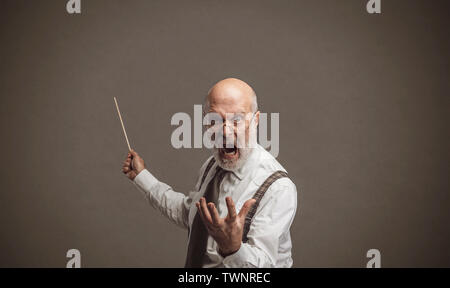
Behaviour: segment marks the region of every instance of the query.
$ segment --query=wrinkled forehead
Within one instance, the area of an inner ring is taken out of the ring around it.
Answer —
[[[251,113],[252,105],[252,94],[246,91],[242,91],[233,87],[229,87],[228,89],[224,90],[211,90],[208,96],[209,108],[209,112],[215,112],[224,115],[224,114],[247,113]]]

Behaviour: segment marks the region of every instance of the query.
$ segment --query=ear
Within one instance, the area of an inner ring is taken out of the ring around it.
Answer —
[[[255,114],[255,118],[254,116],[255,120],[255,126],[258,126],[259,124],[260,111],[257,111]]]

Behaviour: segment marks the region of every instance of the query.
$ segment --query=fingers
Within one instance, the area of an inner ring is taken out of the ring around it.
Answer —
[[[123,173],[126,173],[132,170],[131,163],[131,159],[129,156],[123,163],[122,169]]]
[[[210,224],[212,224],[212,219],[207,207],[205,198],[203,196],[200,200],[200,209],[203,216],[204,220]]]
[[[220,217],[216,208],[213,202],[208,204],[209,211],[211,215],[212,219],[212,223],[217,226],[220,224]]]
[[[239,213],[239,217],[241,218],[246,217],[246,216],[250,209],[256,201],[256,200],[252,198],[252,199],[247,200],[244,204]]]
[[[234,203],[231,197],[226,197],[226,202],[228,210],[228,215],[230,220],[235,220],[236,216],[235,204]]]
[[[130,180],[134,180],[134,179],[140,171],[136,171],[133,166],[133,161],[134,159],[138,159],[141,161],[143,161],[139,156],[134,150],[132,150],[128,152],[125,160],[123,163],[122,167],[122,171]]]
[[[128,152],[127,155],[127,156],[124,162],[123,163],[122,170],[124,174],[125,172],[125,174],[130,171],[132,170],[131,167],[132,158],[132,154]]]
[[[201,209],[200,202],[198,202],[197,201],[196,206],[198,210],[198,212],[201,218],[205,225],[206,223],[206,221],[203,216]]]
[[[212,226],[210,225],[219,226],[220,224],[220,217],[217,208],[216,208],[214,203],[210,202],[211,203],[206,204],[206,199],[202,196],[199,201],[196,204],[197,209],[200,216],[202,220],[207,227]]]

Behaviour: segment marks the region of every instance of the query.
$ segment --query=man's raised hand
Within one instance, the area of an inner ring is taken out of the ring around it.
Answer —
[[[122,171],[130,180],[134,180],[134,179],[145,167],[144,161],[134,150],[130,150],[127,155],[126,159],[123,163]]]

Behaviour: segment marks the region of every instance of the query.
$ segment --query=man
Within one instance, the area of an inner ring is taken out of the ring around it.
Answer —
[[[174,191],[170,186],[159,181],[145,168],[143,159],[134,151],[129,152],[123,166],[123,171],[137,186],[144,194],[150,204],[173,222],[189,231],[188,249],[185,267],[292,267],[290,228],[297,208],[297,193],[295,184],[288,178],[285,170],[272,155],[259,145],[250,145],[250,135],[255,135],[260,113],[257,107],[257,99],[254,90],[246,83],[238,79],[230,78],[218,82],[209,91],[205,102],[205,112],[213,113],[225,121],[209,126],[219,128],[219,132],[214,138],[223,137],[223,145],[213,148],[214,153],[201,167],[196,187],[188,196]],[[245,145],[237,145],[238,131],[236,123],[245,129]],[[250,115],[250,117],[239,117],[239,115]]]

